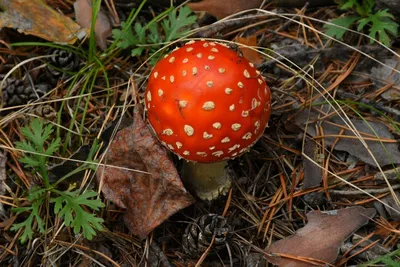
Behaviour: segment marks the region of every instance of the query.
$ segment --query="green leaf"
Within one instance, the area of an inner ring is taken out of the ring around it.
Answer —
[[[38,228],[41,233],[44,233],[45,231],[44,227],[44,223],[42,219],[39,214],[39,210],[42,203],[42,201],[36,201],[34,202],[33,202],[31,207],[14,208],[13,211],[17,212],[17,214],[30,210],[31,212],[27,219],[24,221],[20,223],[13,224],[10,229],[12,231],[17,231],[21,229],[23,229],[22,233],[19,239],[22,244],[26,242],[27,239],[32,239],[34,231],[33,232],[32,226],[34,223],[34,221],[36,221]]]
[[[138,47],[136,48],[131,51],[131,55],[132,57],[139,56],[143,53],[144,49],[143,47]]]
[[[113,38],[118,41],[117,42],[117,46],[120,48],[125,49],[129,47],[137,44],[137,40],[138,40],[137,36],[133,33],[131,26],[125,22],[121,22],[122,30],[116,29],[112,30]]]
[[[21,142],[16,141],[18,142],[15,143],[17,148],[23,150],[27,151],[28,152],[36,152],[36,148],[33,147],[31,143],[27,143],[25,140]]]
[[[62,139],[58,138],[54,140],[53,140],[47,148],[45,152],[45,154],[50,156],[54,154],[57,150],[58,151],[61,141],[61,140]]]
[[[327,35],[341,39],[348,28],[357,20],[358,25],[357,30],[362,32],[368,25],[369,35],[373,39],[369,39],[372,44],[376,38],[385,45],[389,46],[391,38],[390,35],[397,36],[398,34],[398,29],[399,25],[394,21],[393,15],[389,13],[387,9],[378,11],[374,13],[375,0],[362,0],[361,5],[359,0],[339,0],[340,9],[344,10],[355,9],[360,16],[347,16],[342,18],[338,18],[331,21],[334,25],[325,24],[324,27]],[[335,25],[341,26],[345,28],[336,27]]]
[[[12,208],[11,211],[16,213],[17,215],[23,213],[21,212],[31,211],[32,209],[32,207],[30,206],[28,207],[20,207]]]
[[[45,143],[50,139],[53,132],[53,126],[50,124],[44,127],[43,120],[35,118],[30,123],[28,127],[22,127],[21,132],[26,139],[20,142],[16,142],[16,147],[21,150],[26,151],[24,157],[20,159],[20,162],[24,163],[31,167],[35,168],[35,171],[39,171],[44,180],[47,188],[49,187],[48,180],[48,174],[46,168],[46,164],[48,160],[48,156],[52,155],[58,150],[60,143],[60,138],[51,141],[49,145],[46,150]]]
[[[12,212],[14,212],[18,215],[25,212],[30,212],[28,218],[24,221],[20,223],[14,223],[11,228],[12,231],[17,231],[23,229],[22,233],[20,237],[20,242],[25,243],[27,239],[32,239],[34,231],[33,232],[32,226],[36,221],[38,228],[41,233],[45,233],[44,223],[39,213],[40,208],[43,203],[46,189],[38,187],[33,187],[29,192],[27,199],[31,202],[31,206],[25,207],[17,207],[12,209]]]
[[[369,36],[375,39],[377,39],[385,45],[388,46],[390,43],[390,38],[388,33],[397,37],[399,25],[393,20],[393,16],[386,10],[381,10],[374,14],[369,14],[368,18],[361,19],[357,22],[359,23],[357,30],[360,31],[365,28],[365,26],[369,25],[371,26],[369,30]],[[371,38],[370,43],[372,43],[375,41]]]
[[[368,15],[368,13],[372,12],[375,2],[374,0],[362,0],[362,1],[361,5],[359,0],[348,0],[346,1],[340,1],[339,5],[340,9],[345,10],[355,10],[358,14],[359,16],[364,17]]]
[[[373,8],[375,5],[375,0],[363,0],[363,5],[366,12],[368,15],[368,13],[372,13],[373,12]]]
[[[358,0],[349,0],[345,2],[340,6],[340,9],[345,10],[347,10],[359,7],[361,5],[358,2]]]
[[[47,125],[43,130],[43,121],[39,119],[33,119],[30,124],[30,129],[26,127],[21,128],[21,132],[25,137],[25,138],[29,140],[38,148],[39,148],[44,146],[44,142],[48,139],[50,135],[53,131],[51,125]]]
[[[392,251],[385,255],[383,255],[368,262],[357,266],[360,267],[380,266],[382,264],[378,264],[381,262],[385,264],[384,266],[391,267],[400,267],[400,263],[399,259],[400,255],[400,245],[398,245],[396,250]]]
[[[32,167],[38,167],[44,163],[40,160],[42,160],[39,155],[33,153],[40,153],[40,150],[39,152],[33,147],[31,143],[27,143],[24,139],[24,141],[15,143],[17,148],[22,150],[26,152],[25,153],[27,153],[28,151],[28,155],[26,154],[25,155],[24,157],[20,159],[20,163],[21,162],[28,165]],[[29,152],[32,152],[32,153],[33,154],[29,154]]]
[[[29,192],[27,199],[31,202],[35,201],[36,200],[40,200],[42,203],[43,201],[44,194],[47,190],[44,188],[40,188],[42,187],[34,186]]]
[[[55,203],[54,208],[54,212],[60,217],[64,217],[64,221],[65,225],[73,228],[75,235],[82,231],[84,237],[90,240],[96,234],[95,229],[99,230],[103,229],[101,224],[104,219],[96,217],[94,214],[89,213],[82,208],[81,205],[84,205],[94,210],[100,210],[98,209],[105,206],[100,199],[90,199],[98,195],[93,191],[86,191],[79,195],[79,190],[71,192],[59,192],[60,196],[56,198],[51,199],[51,203]]]
[[[189,27],[196,21],[197,17],[191,14],[190,8],[185,6],[180,9],[179,14],[177,14],[177,10],[172,8],[164,13],[156,17],[147,24],[143,25],[138,22],[135,23],[133,27],[125,23],[121,23],[122,27],[122,30],[113,30],[113,35],[118,47],[124,49],[132,46],[131,56],[141,56],[145,50],[149,50],[150,55],[156,52],[159,48],[161,43],[168,42],[184,36],[187,32]],[[153,65],[158,57],[152,57],[149,63]],[[169,14],[166,18],[162,19],[161,23],[158,22],[165,14]],[[160,32],[160,28],[165,32],[163,36]],[[148,46],[152,44],[154,46]]]
[[[137,38],[137,44],[144,44],[145,42],[146,32],[146,28],[141,25],[140,23],[136,22],[134,26],[135,31]]]
[[[161,36],[160,38],[159,30],[157,24],[153,23],[148,27],[150,34],[148,34],[148,38],[151,43],[154,44],[161,43],[162,41]]]
[[[338,18],[330,20],[330,22],[335,25],[328,24],[324,24],[324,26],[323,26],[326,30],[326,34],[331,37],[336,38],[340,40],[342,39],[344,34],[349,28],[359,17],[353,16],[347,16],[345,17]],[[344,28],[337,27],[340,26]]]
[[[192,12],[189,7],[185,6],[180,8],[178,16],[176,15],[177,11],[176,9],[172,10],[168,15],[168,19],[163,19],[162,24],[165,34],[165,41],[168,42],[183,36],[187,33],[187,28],[190,26],[196,21],[197,17],[191,14]]]
[[[382,263],[386,264],[385,265],[385,266],[390,267],[400,267],[400,262],[393,260],[391,257],[387,256],[389,257],[384,257],[381,259]]]
[[[28,165],[35,168],[39,167],[43,164],[42,163],[36,160],[36,158],[28,156],[25,156],[19,160],[20,162]]]

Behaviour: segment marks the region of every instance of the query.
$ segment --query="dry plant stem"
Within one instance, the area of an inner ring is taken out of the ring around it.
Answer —
[[[338,96],[342,98],[349,98],[353,100],[358,100],[362,102],[364,104],[370,105],[374,108],[400,117],[400,110],[390,107],[386,106],[381,103],[371,100],[365,98],[361,98],[358,96],[354,94],[347,92],[346,92],[342,89],[338,89],[337,92]]]
[[[377,242],[379,242],[379,240],[377,240],[371,243],[362,249],[355,252],[355,253],[348,256],[352,250],[355,250],[361,243],[366,242],[372,237],[374,233],[371,233],[365,237],[361,239],[355,244],[347,251],[337,260],[338,264],[336,265],[340,266],[345,263],[350,259],[354,257],[359,254],[363,253],[366,249],[372,246],[376,245]],[[343,260],[340,260],[341,259]]]
[[[323,266],[323,267],[327,266],[334,267],[334,265],[328,263],[317,259],[306,257],[299,256],[287,254],[280,253],[276,253],[270,254],[266,253],[266,255],[285,258],[288,259],[290,259],[301,262],[306,263],[311,265],[309,266]]]
[[[259,41],[259,46],[263,46],[265,40],[271,40],[274,35],[278,35],[278,33],[283,31],[287,29],[291,24],[292,26],[293,21],[289,20],[287,20],[284,24],[280,26],[275,30],[268,30],[269,33],[263,36]],[[298,16],[300,12],[304,12],[308,5],[308,2],[302,9],[297,12],[297,15],[294,16],[293,19],[296,19]]]
[[[3,262],[4,258],[11,252],[8,251],[13,251],[13,248],[15,244],[18,240],[18,238],[20,235],[22,231],[22,229],[20,229],[15,235],[4,251],[0,256],[0,262]]]
[[[6,174],[6,168],[7,158],[5,153],[3,154],[0,150],[0,184],[1,184],[5,183],[7,175]],[[3,196],[5,193],[5,188],[4,186],[0,186],[0,196]],[[0,202],[0,215],[4,215],[1,213],[4,211],[3,208],[2,204]]]
[[[208,38],[213,36],[217,33],[219,33],[226,29],[236,27],[241,27],[245,25],[249,25],[251,22],[255,20],[255,16],[253,14],[251,15],[246,15],[228,20],[223,20],[208,26],[204,28],[204,30],[198,32],[195,36],[198,37]],[[257,19],[261,19],[261,18],[257,16]]]
[[[202,255],[196,264],[195,267],[200,267],[201,265],[204,261],[206,257],[209,253],[215,240],[215,236],[214,235],[210,243],[210,244],[206,250]]]
[[[107,7],[113,18],[116,24],[120,24],[120,20],[114,4],[114,1],[112,1],[106,0],[105,2]]]
[[[390,170],[384,172],[384,175],[381,173],[379,172],[374,175],[374,179],[384,181],[384,176],[385,175],[388,180],[392,180],[395,181],[399,179],[400,179],[400,167]]]
[[[334,4],[334,1],[332,0],[287,0],[275,0],[274,3],[281,7],[291,7],[289,8],[296,7],[300,7],[306,5],[310,7],[321,7],[330,5]]]
[[[227,162],[228,161],[224,161],[212,163],[194,163],[185,161],[183,167],[183,174],[182,179],[185,185],[201,199],[204,200],[211,200],[216,198],[221,195],[225,195],[228,191],[231,185],[231,180],[230,182],[229,176],[226,170]]]
[[[323,58],[333,58],[338,56],[336,55],[341,55],[345,53],[353,52],[355,48],[365,53],[369,54],[374,55],[380,52],[382,52],[381,48],[375,46],[367,45],[362,46],[350,47],[335,46],[327,48],[322,48],[309,50],[305,49],[293,51],[289,50],[285,51],[286,50],[279,51],[279,55],[275,58],[264,62],[257,67],[261,68],[268,67],[278,62],[283,60],[287,60],[292,61],[297,58],[308,58],[306,57],[312,58],[319,54]]]
[[[232,199],[232,187],[229,191],[229,192],[225,206],[224,211],[223,210],[222,216],[224,216],[225,217],[228,210],[230,206]]]
[[[388,187],[384,187],[386,188],[376,189],[365,189],[364,191],[352,190],[329,190],[329,193],[337,195],[342,195],[346,196],[355,195],[364,195],[365,193],[366,192],[370,194],[380,194],[390,192],[390,188]],[[400,189],[400,184],[395,184],[397,185],[393,185],[392,188],[394,190]]]
[[[96,250],[91,249],[85,246],[80,245],[73,243],[65,242],[60,240],[56,240],[56,244],[57,243],[68,248],[75,248],[79,249],[83,251],[89,251],[101,257],[105,260],[111,264],[116,267],[120,267],[120,265],[112,259],[103,253],[100,252]]]

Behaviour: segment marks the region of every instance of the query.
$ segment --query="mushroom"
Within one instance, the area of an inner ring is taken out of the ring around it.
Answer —
[[[252,63],[224,44],[220,43],[201,40],[188,42],[182,47],[176,49],[157,63],[151,73],[145,93],[145,104],[148,120],[156,136],[165,147],[180,157],[190,162],[198,163],[190,168],[190,176],[195,176],[193,168],[211,168],[213,162],[221,170],[221,162],[238,157],[250,149],[262,135],[270,116],[271,107],[270,90],[261,74]],[[217,183],[213,185],[219,187],[210,190],[224,191],[226,186]],[[205,182],[211,178],[204,179],[200,177],[198,181],[190,182],[193,184]],[[204,192],[210,191],[205,184]]]

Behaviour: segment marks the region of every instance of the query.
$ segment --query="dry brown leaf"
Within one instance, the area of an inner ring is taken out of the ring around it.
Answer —
[[[102,49],[105,50],[107,47],[106,39],[112,34],[112,30],[110,22],[107,16],[100,10],[97,16],[95,26],[95,37],[97,45]],[[76,20],[82,27],[90,30],[92,21],[92,0],[77,0],[74,4],[74,8],[75,12]]]
[[[240,50],[245,58],[249,60],[254,64],[261,64],[263,61],[258,51],[250,48],[244,47],[240,47]],[[256,36],[252,36],[250,37],[237,37],[235,41],[240,44],[242,44],[246,46],[250,46],[256,47],[257,45],[257,38]]]
[[[122,167],[123,168],[106,167],[100,167],[97,173],[97,177],[102,187],[102,191],[107,199],[112,201],[120,207],[126,208],[125,219],[126,224],[134,234],[144,238],[151,231],[170,216],[180,210],[192,204],[194,200],[183,186],[176,169],[171,160],[169,159],[165,150],[153,136],[148,127],[142,119],[139,111],[135,110],[134,123],[130,126],[119,131],[106,153],[104,164]]]
[[[263,1],[264,0],[227,0],[223,1],[219,0],[204,0],[200,2],[189,3],[187,4],[192,11],[204,11],[214,16],[218,19],[221,19],[228,16],[236,13],[242,11],[255,8],[259,8]]]
[[[308,222],[306,226],[298,230],[292,235],[274,243],[267,249],[267,253],[274,253],[290,255],[294,257],[298,256],[310,258],[330,263],[334,262],[337,257],[339,248],[343,241],[349,237],[352,233],[365,224],[375,215],[375,210],[371,208],[367,209],[360,206],[352,207],[338,210],[326,211],[313,211],[307,214]],[[269,256],[267,258],[270,262],[279,266],[292,267],[306,267],[311,264],[295,260],[279,257]]]
[[[4,12],[0,12],[0,29],[4,27],[16,29],[20,32],[36,36],[49,41],[66,44],[73,44],[77,39],[81,31],[81,27],[68,17],[57,12],[40,0],[33,1],[19,0],[0,0],[0,9],[4,10]]]

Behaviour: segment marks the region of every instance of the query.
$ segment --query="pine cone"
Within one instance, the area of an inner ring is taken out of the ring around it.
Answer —
[[[2,95],[2,101],[3,107],[7,107],[12,105],[9,103],[14,103],[19,101],[18,96],[20,93],[21,95],[24,90],[24,85],[22,80],[14,78],[8,78],[4,81],[2,89],[1,87]],[[21,97],[24,98],[24,95]]]
[[[46,76],[50,79],[51,83],[55,85],[61,79],[65,79],[69,76],[68,72],[72,72],[76,70],[79,65],[79,57],[74,53],[65,50],[59,49],[53,49],[49,51],[53,56],[51,57],[46,69]]]
[[[215,235],[215,239],[213,245],[214,250],[219,250],[225,246],[225,242],[229,239],[231,232],[231,226],[227,222],[225,218],[216,214],[207,214],[196,219],[196,221],[187,227],[183,236],[183,247],[184,251],[192,257],[195,257],[202,254],[206,250],[210,244]]]
[[[48,120],[55,120],[57,117],[57,113],[55,109],[51,106],[46,104],[42,105],[39,105],[35,107],[33,111],[35,115],[36,115],[40,117],[45,118]]]
[[[26,86],[23,80],[15,78],[7,78],[3,84],[2,93],[2,97],[1,102],[3,105],[3,107],[8,107],[27,104],[30,101],[35,100],[47,93],[49,90],[49,85],[43,84],[35,85],[34,91],[30,85]]]

